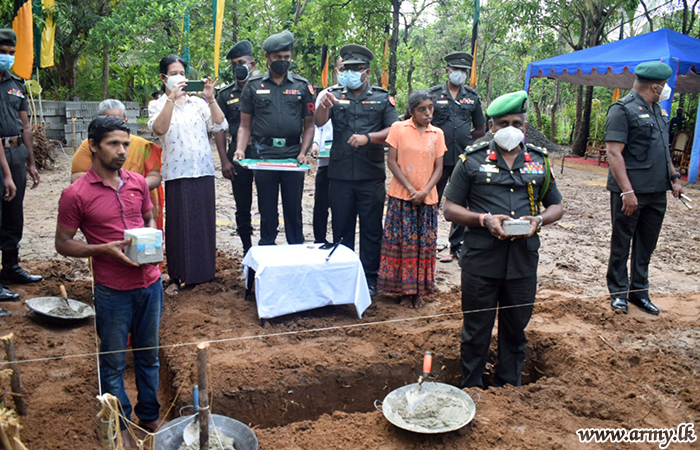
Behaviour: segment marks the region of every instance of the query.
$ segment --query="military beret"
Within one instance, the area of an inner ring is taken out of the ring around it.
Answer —
[[[294,36],[290,31],[286,30],[280,33],[276,34],[269,37],[264,41],[263,46],[264,52],[271,53],[279,51],[288,51],[292,50],[294,42]]]
[[[367,48],[363,46],[355,44],[349,44],[344,46],[340,50],[340,54],[344,65],[359,64],[370,64],[374,57],[373,52]]]
[[[4,28],[0,30],[0,45],[16,46],[17,39],[15,31],[11,29]]]
[[[445,62],[452,67],[468,69],[471,68],[473,59],[472,55],[468,53],[464,52],[454,52],[444,57]]]
[[[671,77],[673,70],[669,65],[659,61],[648,61],[640,64],[636,66],[634,73],[637,77],[650,80],[666,80]]]
[[[505,94],[497,98],[492,102],[487,110],[487,115],[492,118],[494,118],[510,114],[521,114],[527,112],[527,104],[528,96],[526,91],[519,91],[508,94]]]
[[[236,43],[228,52],[225,59],[233,59],[248,55],[249,56],[253,55],[251,42],[247,40],[243,40]]]

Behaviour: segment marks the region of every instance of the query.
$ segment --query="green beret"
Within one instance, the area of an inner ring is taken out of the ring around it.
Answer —
[[[263,48],[265,52],[270,53],[281,51],[291,51],[293,47],[294,41],[294,36],[290,31],[286,30],[282,32],[271,36],[266,39],[263,44]]]
[[[253,55],[252,48],[252,44],[247,40],[243,40],[236,43],[229,51],[226,56],[226,59],[235,59],[245,55],[251,56]]]
[[[639,78],[651,80],[666,80],[671,77],[673,70],[669,65],[659,61],[649,61],[637,65],[633,73]]]
[[[4,28],[0,30],[0,45],[16,46],[17,39],[15,31],[11,29]]]
[[[510,114],[521,114],[527,112],[527,104],[528,96],[526,91],[519,91],[503,95],[495,99],[490,105],[487,110],[487,114],[491,119]]]
[[[355,44],[349,44],[344,46],[340,50],[340,54],[344,65],[353,64],[370,64],[374,57],[373,52],[367,48],[363,46]]]
[[[468,53],[464,52],[454,52],[444,57],[445,62],[451,67],[467,69],[471,68],[473,59],[472,55]]]

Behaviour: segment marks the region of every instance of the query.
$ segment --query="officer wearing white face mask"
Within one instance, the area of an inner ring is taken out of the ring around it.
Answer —
[[[668,132],[668,115],[657,103],[670,97],[671,90],[665,82],[674,73],[671,67],[659,61],[640,63],[635,69],[636,79],[631,92],[608,109],[605,138],[610,169],[608,177],[607,188],[611,194],[612,236],[607,278],[612,310],[627,313],[629,301],[649,314],[658,314],[659,310],[651,301],[649,296],[648,271],[649,262],[656,245],[666,209],[666,191],[670,190],[677,199],[683,192],[679,174],[671,162],[669,151]],[[627,263],[630,247],[632,258],[628,275]]]
[[[460,157],[445,192],[444,214],[447,221],[470,228],[465,235],[464,250],[460,260],[462,271],[462,309],[464,313],[461,350],[462,372],[461,387],[483,387],[482,377],[486,365],[496,313],[495,307],[499,307],[498,354],[493,381],[494,386],[520,385],[527,341],[524,331],[532,314],[536,291],[539,239],[537,232],[542,226],[555,222],[563,216],[562,198],[551,172],[546,150],[522,142],[526,123],[527,93],[521,91],[498,97],[488,109],[490,131],[495,135],[491,141],[469,147]],[[529,233],[512,237],[504,231],[504,222],[519,219],[529,222]]]
[[[434,108],[434,115],[432,124],[442,129],[445,139],[447,150],[443,160],[443,173],[437,184],[438,196],[438,202],[441,201],[444,190],[458,160],[459,155],[463,153],[466,147],[485,134],[486,122],[482,109],[477,91],[465,84],[468,70],[471,66],[473,58],[469,53],[461,52],[457,52],[446,55],[444,59],[447,64],[447,80],[444,84],[436,86],[430,89],[430,93],[433,98]],[[440,256],[440,261],[449,262],[454,257],[459,258],[464,232],[464,228],[460,226],[453,226],[449,235],[450,247],[449,252]]]
[[[367,48],[356,44],[348,44],[339,49],[344,64],[338,75],[339,86],[328,89],[328,93],[320,99],[314,118],[315,126],[322,126],[331,118],[333,126],[333,141],[330,154],[328,174],[334,243],[343,238],[342,244],[354,250],[356,222],[359,215],[360,227],[360,258],[367,280],[370,295],[375,295],[380,261],[383,227],[382,223],[384,203],[386,195],[385,180],[386,174],[383,145],[393,122],[398,120],[394,99],[387,90],[369,84],[370,65],[375,55]]]

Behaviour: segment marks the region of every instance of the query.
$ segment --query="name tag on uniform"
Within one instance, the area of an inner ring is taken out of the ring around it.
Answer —
[[[336,102],[339,104],[350,104],[350,100],[344,99],[346,100],[340,99]]]
[[[447,104],[450,102],[447,100],[437,100],[436,103],[441,104]]]
[[[270,94],[270,90],[268,89],[258,89],[257,91],[256,89],[256,94]]]
[[[651,116],[648,114],[641,114],[640,113],[639,118],[648,118]]]
[[[481,172],[490,173],[499,173],[499,169],[497,166],[489,164],[482,164],[479,168],[480,173]]]
[[[520,172],[524,174],[545,174],[545,167],[541,163],[537,162],[526,162],[523,168],[520,169]]]
[[[227,104],[231,104],[239,102],[239,98],[233,98],[235,99],[231,99],[227,101]]]

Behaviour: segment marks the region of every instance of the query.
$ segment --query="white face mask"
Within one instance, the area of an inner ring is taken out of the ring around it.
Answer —
[[[659,96],[659,102],[663,101],[671,97],[671,89],[667,84],[663,87],[662,91]]]
[[[459,70],[454,70],[449,73],[448,78],[451,83],[456,86],[461,86],[466,80],[467,76],[466,72]]]
[[[497,145],[502,149],[509,152],[517,148],[519,144],[523,141],[524,137],[524,133],[519,129],[511,126],[507,126],[509,127],[499,129],[494,135],[494,139]]]
[[[173,91],[176,84],[177,84],[182,81],[186,81],[187,79],[185,76],[177,74],[178,75],[167,76],[168,79],[166,83],[166,87],[171,91]]]

